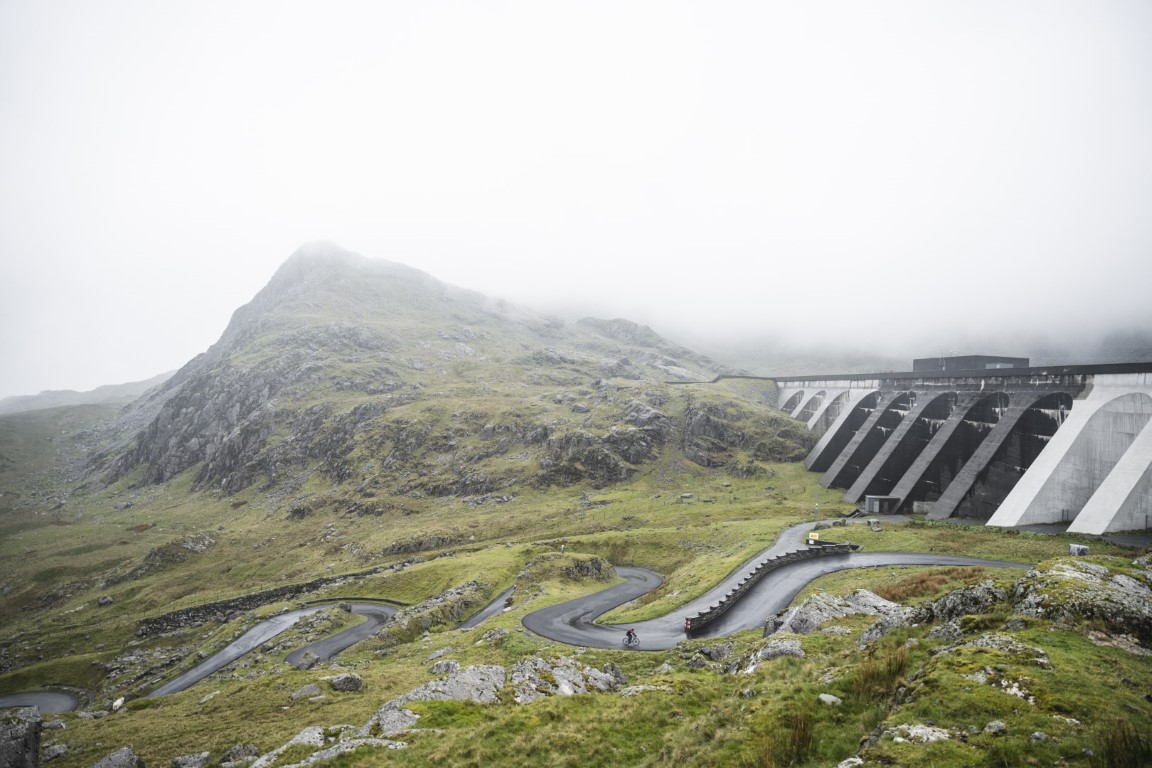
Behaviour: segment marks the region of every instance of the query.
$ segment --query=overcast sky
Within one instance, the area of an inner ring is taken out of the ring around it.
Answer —
[[[1026,333],[1152,327],[1152,3],[1142,0],[903,2],[381,2],[0,0],[0,397],[137,380],[178,367],[217,340],[234,309],[249,300],[304,241],[329,239],[364,255],[401,261],[455,284],[542,309],[628,317],[668,335],[776,333],[797,342],[883,348],[908,343],[932,355],[967,333],[1002,328]]]

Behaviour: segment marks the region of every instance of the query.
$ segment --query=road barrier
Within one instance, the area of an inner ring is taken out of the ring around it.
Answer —
[[[791,563],[830,555],[847,554],[855,549],[859,549],[859,545],[823,542],[819,547],[792,551],[768,559],[760,563],[716,604],[690,618],[686,623],[686,630],[690,634],[715,622],[747,592],[765,576],[775,570]]]

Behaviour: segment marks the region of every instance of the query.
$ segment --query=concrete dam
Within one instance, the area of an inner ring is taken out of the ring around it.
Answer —
[[[883,504],[885,511],[926,512],[929,519],[974,518],[996,526],[1064,524],[1070,532],[1093,534],[1152,529],[1152,363],[1027,367],[1027,360],[976,357],[916,360],[913,372],[775,377],[779,407],[804,422],[819,440],[804,462],[808,469],[822,473],[821,486],[845,490],[845,501]],[[983,362],[988,368],[958,368]]]

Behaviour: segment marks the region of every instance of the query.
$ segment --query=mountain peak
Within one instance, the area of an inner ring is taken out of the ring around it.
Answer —
[[[337,482],[378,482],[390,494],[474,495],[516,485],[619,482],[656,458],[670,434],[672,419],[707,426],[710,449],[685,438],[675,445],[691,461],[710,468],[728,464],[763,441],[746,436],[781,428],[757,400],[758,426],[735,429],[721,423],[751,406],[706,412],[685,392],[668,389],[667,381],[707,381],[727,368],[632,321],[585,319],[572,326],[441,282],[417,269],[382,259],[368,259],[326,241],[298,248],[250,303],[238,309],[220,340],[153,394],[143,414],[150,422],[109,466],[111,480],[138,469],[143,484],[163,482],[195,467],[194,485],[233,493],[261,481],[272,487],[285,481],[285,472],[321,471]],[[668,407],[655,428],[636,415],[647,410]],[[398,438],[409,453],[378,466],[380,452],[395,451]],[[515,445],[523,459],[513,462],[501,457]],[[507,438],[498,450],[486,443]]]
[[[364,256],[347,250],[332,241],[319,240],[304,243],[283,263],[272,278],[272,283],[285,280],[292,280],[317,270],[347,269],[363,266],[368,260]]]

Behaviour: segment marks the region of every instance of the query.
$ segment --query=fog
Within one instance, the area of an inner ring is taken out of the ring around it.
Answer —
[[[300,243],[327,238],[361,254],[408,263],[446,281],[549,312],[631,318],[674,338],[728,343],[747,338],[911,356],[1008,350],[972,349],[1011,337],[1086,344],[1106,330],[1152,331],[1152,4],[1139,0],[979,2],[647,3],[122,2],[0,1],[0,397],[137,380],[178,367],[216,340],[235,308],[249,300]]]

